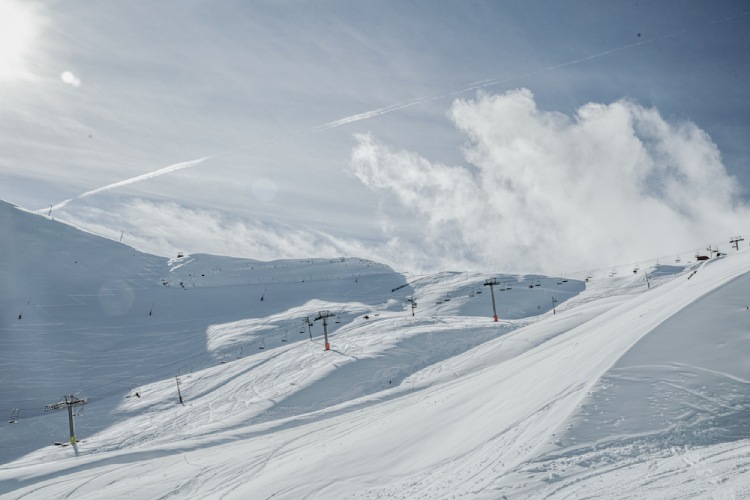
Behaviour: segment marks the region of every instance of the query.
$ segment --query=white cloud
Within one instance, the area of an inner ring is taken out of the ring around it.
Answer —
[[[455,124],[468,138],[465,150],[466,166],[449,166],[431,162],[412,152],[392,151],[368,135],[357,135],[358,144],[352,154],[351,171],[366,185],[398,203],[384,203],[382,228],[402,217],[416,217],[419,223],[410,235],[390,235],[403,255],[410,255],[414,262],[402,262],[404,266],[559,272],[582,270],[649,259],[707,244],[742,232],[749,208],[740,201],[740,188],[722,165],[720,153],[708,135],[692,123],[669,123],[655,110],[623,99],[608,105],[591,103],[581,107],[574,116],[539,110],[530,91],[522,89],[499,95],[480,95],[474,100],[455,100],[450,114]]]
[[[117,240],[124,230],[123,242],[139,250],[154,254],[173,257],[179,251],[191,253],[204,253],[267,260],[295,258],[352,256],[368,258],[374,256],[366,246],[358,241],[339,238],[321,231],[291,226],[275,222],[251,222],[229,216],[218,211],[189,208],[173,202],[153,202],[137,198],[118,203],[112,203],[106,209],[80,204],[73,213],[59,209],[58,216],[70,223],[106,237]]]

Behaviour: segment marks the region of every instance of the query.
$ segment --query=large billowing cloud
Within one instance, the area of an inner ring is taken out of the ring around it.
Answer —
[[[432,162],[412,152],[394,151],[367,135],[358,135],[350,170],[367,186],[383,194],[382,227],[389,231],[405,218],[417,219],[410,232],[389,233],[391,244],[382,249],[402,253],[385,260],[402,260],[402,267],[481,269],[485,270],[567,272],[641,261],[698,248],[741,234],[748,219],[748,207],[740,203],[740,185],[725,171],[719,151],[708,135],[692,123],[670,123],[655,110],[624,99],[607,105],[591,103],[581,107],[573,116],[538,109],[531,91],[522,88],[499,95],[480,95],[474,100],[455,100],[450,114],[455,124],[468,138],[465,150],[466,165],[450,166]]]

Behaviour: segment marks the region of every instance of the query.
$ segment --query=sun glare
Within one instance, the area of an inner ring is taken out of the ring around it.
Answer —
[[[18,0],[0,0],[0,80],[12,80],[21,78],[27,74],[27,59],[36,31],[36,27],[32,10]]]

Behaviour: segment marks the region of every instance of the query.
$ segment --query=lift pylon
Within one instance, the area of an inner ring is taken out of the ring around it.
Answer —
[[[336,315],[327,310],[319,312],[319,316],[312,321],[316,321],[322,319],[323,323],[325,343],[325,349],[326,351],[330,350],[330,345],[328,340],[327,323],[327,319],[330,317],[335,317]]]

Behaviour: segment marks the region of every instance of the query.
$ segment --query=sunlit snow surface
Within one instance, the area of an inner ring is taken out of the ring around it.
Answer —
[[[364,259],[335,257],[269,262],[192,254],[173,260],[146,255],[40,216],[0,203],[2,242],[0,341],[0,409],[8,415],[0,423],[0,495],[9,498],[366,498],[697,497],[740,498],[750,495],[750,277],[750,254],[746,249],[700,264],[664,266],[614,276],[594,273],[588,283],[552,277],[449,272],[411,277]],[[76,422],[77,447],[52,445],[69,440],[66,411],[44,412],[44,407],[69,394],[90,400]],[[336,315],[327,319],[331,351],[323,351],[322,310]],[[500,322],[493,322],[488,277],[504,284],[493,288]],[[14,408],[21,408],[18,423],[7,423]],[[409,297],[417,302],[413,317]]]

